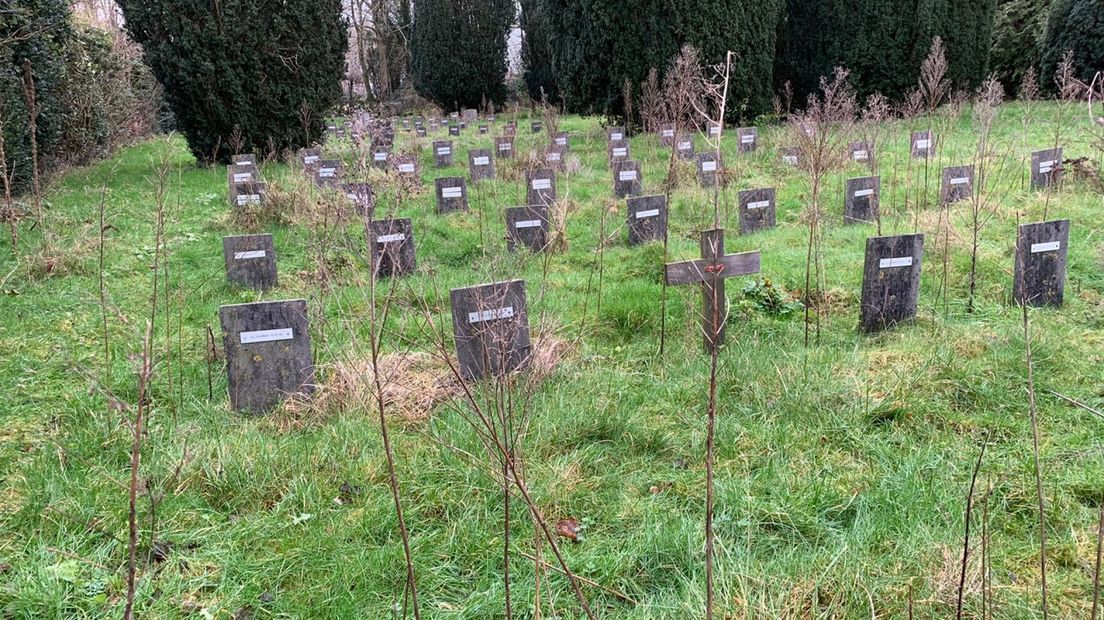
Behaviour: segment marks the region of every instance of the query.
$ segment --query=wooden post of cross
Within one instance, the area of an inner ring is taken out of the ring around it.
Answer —
[[[724,255],[724,230],[719,228],[701,232],[701,259],[666,264],[665,275],[667,285],[676,285],[697,283],[702,285],[703,295],[702,324],[705,352],[710,355],[715,348],[725,344],[725,323],[727,316],[724,280],[731,277],[754,274],[760,272],[760,252],[756,251]]]

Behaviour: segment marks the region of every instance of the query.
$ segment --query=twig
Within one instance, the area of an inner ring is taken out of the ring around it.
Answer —
[[[618,598],[633,605],[639,605],[639,602],[620,591],[603,585],[580,575],[575,575],[576,579],[586,584],[599,589],[613,595]],[[539,563],[545,568],[550,568],[562,574],[565,574],[561,568],[548,562],[524,551],[518,551],[522,556],[528,559]]]

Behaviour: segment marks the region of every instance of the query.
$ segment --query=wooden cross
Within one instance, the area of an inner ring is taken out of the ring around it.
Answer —
[[[726,302],[724,280],[731,277],[754,274],[760,272],[760,252],[756,251],[724,255],[724,229],[714,229],[701,232],[701,259],[665,264],[665,278],[668,285],[701,283],[703,292],[702,326],[705,351],[708,355],[725,343]]]

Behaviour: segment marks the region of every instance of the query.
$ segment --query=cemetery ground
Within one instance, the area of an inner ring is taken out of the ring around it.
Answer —
[[[337,221],[295,164],[261,164],[278,216],[243,224],[230,214],[224,167],[198,168],[179,136],[142,142],[95,166],[65,174],[45,194],[50,249],[41,250],[43,229],[23,233],[19,261],[3,245],[0,279],[0,617],[20,618],[104,617],[121,613],[125,592],[130,436],[145,325],[151,314],[158,171],[164,171],[164,231],[153,338],[155,365],[141,466],[138,613],[145,618],[391,617],[402,598],[405,569],[368,373],[371,298],[362,224],[354,215]],[[980,615],[983,591],[1001,618],[1037,618],[1040,589],[1038,521],[1022,312],[1010,303],[1016,223],[1071,219],[1065,306],[1029,311],[1046,516],[1049,605],[1053,617],[1086,617],[1091,604],[1098,518],[1104,497],[1104,417],[1104,347],[1104,201],[1098,184],[1068,169],[1060,190],[1030,189],[1030,151],[1053,147],[1059,104],[1037,104],[1025,131],[1019,104],[1003,105],[994,131],[993,216],[980,235],[976,304],[967,311],[971,229],[969,201],[949,206],[950,230],[941,229],[938,180],[943,166],[972,163],[977,134],[970,113],[935,120],[938,157],[909,163],[909,130],[927,129],[927,120],[886,122],[878,146],[883,234],[926,233],[918,318],[882,333],[865,336],[858,328],[865,241],[874,225],[843,225],[844,179],[868,174],[859,163],[832,175],[823,196],[825,308],[819,336],[805,346],[801,306],[807,252],[806,175],[778,157],[789,130],[764,124],[755,153],[737,154],[736,131],[726,127],[724,148],[731,179],[721,196],[727,252],[762,251],[762,273],[730,280],[727,346],[720,353],[716,470],[717,606],[728,617],[903,617],[946,618],[956,611],[967,494],[982,443],[989,442],[978,476],[965,602],[968,614]],[[454,139],[454,165],[435,170],[429,145],[446,130],[421,138],[397,129],[395,153],[418,151],[423,186],[397,204],[395,186],[376,171],[378,213],[413,219],[418,272],[376,285],[379,302],[390,297],[381,349],[399,367],[388,415],[424,617],[486,619],[502,615],[502,492],[483,447],[463,417],[464,405],[432,356],[426,316],[451,339],[448,289],[514,278],[526,280],[540,382],[529,394],[522,450],[529,486],[550,524],[564,520],[561,547],[598,616],[609,618],[700,618],[705,596],[703,557],[705,418],[710,359],[701,352],[699,287],[668,287],[663,323],[663,244],[627,247],[624,200],[613,200],[605,130],[595,118],[561,117],[571,148],[556,190],[568,208],[566,251],[543,256],[505,250],[503,209],[525,202],[521,164],[497,159],[498,180],[467,185],[471,212],[436,214],[433,177],[467,175],[467,149],[491,148],[505,117],[482,136],[473,123]],[[306,298],[320,387],[314,398],[258,417],[230,412],[221,357],[212,363],[213,398],[208,398],[208,325],[220,350],[219,305]],[[670,200],[668,261],[697,258],[699,232],[712,226],[711,192],[697,188],[692,163],[680,164]],[[273,233],[280,283],[264,294],[226,284],[221,237],[249,232]],[[510,549],[511,592],[518,617],[532,617],[535,589],[533,527],[515,499]],[[776,187],[778,227],[741,236],[735,214],[738,190]],[[645,194],[662,193],[669,151],[656,136],[635,136],[631,154],[641,165]],[[565,578],[550,567],[539,580],[542,617],[577,618],[579,610]],[[1101,163],[1078,114],[1065,110],[1061,140],[1066,156]],[[547,147],[548,133],[531,134],[523,117],[516,138],[520,156]],[[339,140],[324,149],[355,171],[351,144]],[[106,221],[101,306],[99,220],[101,189]],[[944,248],[949,248],[947,292],[942,294]],[[982,578],[982,540],[992,577]]]

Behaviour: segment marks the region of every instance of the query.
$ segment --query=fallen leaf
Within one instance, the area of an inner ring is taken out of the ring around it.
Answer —
[[[579,536],[582,526],[579,521],[573,518],[567,518],[558,520],[556,527],[556,534],[562,537],[575,542],[579,541]]]

